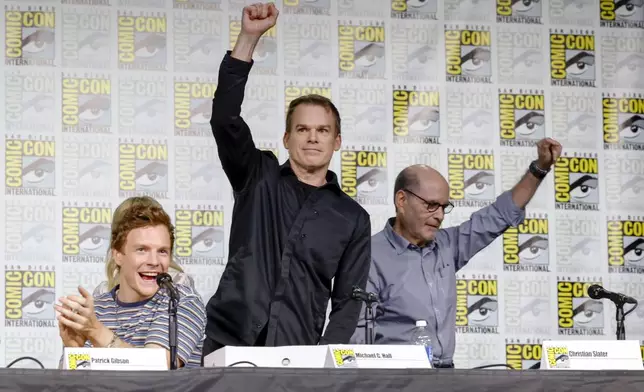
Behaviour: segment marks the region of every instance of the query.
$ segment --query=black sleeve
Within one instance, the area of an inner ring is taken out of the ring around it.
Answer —
[[[332,307],[327,327],[324,335],[320,340],[319,345],[332,344],[348,344],[356,328],[361,310],[362,303],[351,298],[352,289],[354,285],[364,290],[367,282],[371,263],[371,230],[369,214],[363,210],[355,229],[352,238],[344,252],[334,279],[334,286],[331,301]]]
[[[217,89],[214,95],[211,122],[212,131],[217,145],[218,153],[223,169],[234,191],[239,192],[244,190],[261,169],[265,155],[255,146],[250,129],[241,116],[241,106],[244,98],[245,88],[253,62],[247,62],[231,57],[231,51],[227,51],[220,65]]]

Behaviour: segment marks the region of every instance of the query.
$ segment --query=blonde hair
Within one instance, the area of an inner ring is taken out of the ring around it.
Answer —
[[[172,260],[172,253],[174,246],[174,227],[171,222],[170,218],[161,205],[153,198],[146,196],[140,197],[131,197],[122,202],[114,211],[111,229],[110,247],[107,254],[106,270],[108,290],[112,290],[115,286],[119,284],[119,276],[120,268],[116,263],[113,256],[113,250],[121,251],[131,230],[138,228],[150,226],[163,225],[167,227],[170,233],[171,245],[170,263],[169,268],[183,273],[183,269],[177,263]]]

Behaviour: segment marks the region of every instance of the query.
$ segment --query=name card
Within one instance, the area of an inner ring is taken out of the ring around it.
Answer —
[[[323,368],[325,363],[326,354],[328,350],[326,346],[289,346],[267,347],[247,347],[225,346],[204,357],[204,367],[270,367],[277,368],[281,367],[300,368]]]
[[[431,363],[423,346],[415,345],[328,345],[328,352],[324,367],[339,368],[386,368],[390,369],[399,368],[419,368],[428,369],[432,368]]]
[[[161,348],[74,348],[66,347],[64,350],[64,369],[69,370],[105,370],[128,371],[153,370],[164,371],[168,370],[168,366],[166,354],[166,350]]]
[[[639,342],[632,340],[619,341],[615,340],[598,340],[554,341],[550,340],[542,343],[541,369],[595,370],[643,370],[643,365]]]

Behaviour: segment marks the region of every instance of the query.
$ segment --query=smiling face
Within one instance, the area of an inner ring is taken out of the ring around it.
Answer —
[[[308,171],[313,171],[317,169],[327,169],[334,151],[340,150],[341,142],[341,137],[336,125],[336,119],[332,111],[320,105],[312,104],[299,104],[293,111],[290,118],[290,128],[286,130],[283,139],[284,146],[289,152],[289,156],[292,163]]]
[[[171,257],[171,239],[169,229],[164,225],[157,225],[137,228],[130,231],[127,236],[124,244],[120,250],[113,250],[113,257],[120,270],[120,284],[118,296],[122,302],[137,302],[150,298],[155,295],[159,288],[156,282],[156,275],[168,271]]]

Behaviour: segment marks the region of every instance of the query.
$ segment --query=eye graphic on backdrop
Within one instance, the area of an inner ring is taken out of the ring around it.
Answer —
[[[439,110],[434,107],[426,107],[411,116],[409,123],[409,130],[416,132],[422,132],[428,130],[439,121]]]
[[[216,166],[212,163],[207,163],[194,172],[192,175],[193,186],[201,187],[209,185],[209,184],[215,176]]]
[[[581,137],[586,136],[587,132],[594,126],[595,122],[595,117],[584,113],[576,117],[571,121],[567,125],[567,132],[570,137]]]
[[[576,261],[583,262],[588,257],[593,254],[597,254],[597,242],[590,238],[585,238],[572,246],[571,253],[571,258]]]
[[[86,37],[78,43],[79,52],[95,52],[102,48],[106,48],[109,44],[109,38],[108,34],[101,32],[94,32]]]
[[[385,110],[381,107],[369,107],[356,116],[356,124],[365,123],[365,125],[373,125],[385,120],[386,115]]]
[[[94,122],[98,120],[110,109],[111,105],[110,99],[105,96],[93,96],[92,98],[80,105],[79,110],[79,117],[82,121],[87,122]]]
[[[165,102],[161,100],[157,99],[152,99],[145,102],[139,106],[135,108],[136,117],[139,119],[142,119],[142,121],[150,121],[155,119],[160,114],[165,110]]]
[[[23,168],[23,175],[24,181],[33,184],[37,184],[42,182],[49,178],[54,171],[55,167],[55,163],[52,159],[44,158],[39,158],[34,162],[28,165]]]
[[[635,177],[628,181],[623,185],[621,190],[622,192],[622,197],[629,199],[638,198],[642,196],[641,193],[644,188],[644,177],[639,176],[635,176]]]
[[[626,139],[630,142],[634,142],[636,140],[628,140],[631,139],[640,139],[639,137],[644,129],[644,117],[638,115],[634,115],[620,125],[620,137]],[[644,140],[637,140],[640,141],[644,141]]]
[[[639,264],[644,258],[644,238],[639,238],[634,241],[624,248],[624,258],[627,263],[632,264]]]
[[[462,126],[463,132],[467,134],[478,135],[482,132],[486,130],[492,123],[492,115],[487,111],[480,109],[478,109],[463,118]]]
[[[31,116],[46,116],[54,109],[55,101],[53,97],[49,95],[39,94],[25,103],[23,115],[28,117]]]
[[[584,324],[590,323],[603,312],[603,306],[602,302],[594,300],[587,300],[573,310],[573,319],[575,323]]]
[[[424,66],[431,60],[435,59],[434,58],[435,49],[431,46],[427,45],[424,45],[419,48],[411,52],[408,57],[408,66],[411,68],[416,68]]]
[[[79,246],[83,252],[91,255],[100,256],[104,255],[107,250],[109,243],[111,232],[110,228],[101,225],[94,226],[85,232],[81,233],[79,240]]]
[[[615,13],[618,18],[622,19],[626,19],[632,16],[641,9],[644,4],[644,0],[618,0],[616,2]]]
[[[524,315],[536,317],[548,312],[548,305],[549,305],[548,301],[540,298],[536,298],[531,300],[528,304],[522,307],[520,311],[520,317],[524,316]]]
[[[583,76],[586,73],[591,71],[595,63],[595,58],[594,54],[582,51],[566,61],[566,69],[567,73],[577,77]]]
[[[544,237],[536,235],[532,237],[523,243],[519,245],[519,258],[523,261],[531,261],[536,259],[548,250],[548,239]]]
[[[210,228],[195,236],[192,240],[192,248],[195,253],[208,254],[215,256],[223,257],[223,242],[224,236],[223,231],[214,228]]]
[[[529,11],[537,5],[540,1],[541,0],[512,0],[512,7],[513,11],[521,13],[527,12]]]
[[[209,123],[212,116],[212,101],[205,99],[201,99],[192,101],[197,105],[192,111],[191,121],[198,124],[205,124]]]
[[[425,6],[426,5],[430,4],[430,1],[428,0],[407,0],[406,2],[408,7],[415,8],[420,8]]]
[[[55,299],[55,292],[51,290],[45,289],[38,289],[23,299],[22,308],[25,318],[30,318],[35,317],[40,314],[49,309],[53,309],[52,305]]]
[[[616,71],[623,80],[628,80],[635,84],[635,87],[643,86],[642,81],[644,78],[644,56],[638,53],[630,53],[617,63]],[[623,57],[618,54],[618,58]]]
[[[541,51],[533,49],[529,49],[517,56],[513,61],[513,68],[517,69],[521,69],[530,68],[543,62],[543,55]]]
[[[374,65],[379,59],[383,58],[385,53],[385,49],[383,45],[376,43],[371,43],[366,46],[355,53],[355,64],[360,67],[370,67]]]
[[[575,181],[570,185],[570,196],[575,199],[579,202],[583,202],[585,198],[595,193],[596,193],[598,185],[598,178],[588,175],[584,175]]]
[[[376,191],[381,184],[386,180],[386,172],[381,169],[375,168],[370,170],[366,173],[357,179],[357,190],[362,193],[370,193]]]
[[[542,113],[534,112],[534,111],[526,114],[515,122],[515,129],[518,134],[522,136],[529,136],[542,127],[545,121],[545,117]]]
[[[490,50],[481,47],[477,47],[472,50],[463,56],[462,56],[461,60],[462,68],[465,73],[470,73],[474,74],[485,65],[489,64],[491,56]]]
[[[497,300],[487,297],[483,297],[469,307],[468,308],[468,320],[475,324],[482,323],[492,316],[498,310],[498,304]]]
[[[98,160],[86,166],[79,171],[79,181],[93,181],[98,180],[102,178],[106,178],[109,174],[110,164],[104,161]]]
[[[53,238],[55,238],[56,232],[52,226],[43,224],[38,224],[25,232],[22,237],[23,237],[23,248],[30,248],[36,250],[41,250],[44,252],[49,252],[49,246],[46,245],[53,242]]]
[[[302,63],[309,64],[316,63],[330,52],[330,48],[328,44],[320,41],[311,41],[309,45],[307,45],[305,49],[302,50],[301,55],[300,62]]]
[[[151,187],[157,184],[162,178],[166,177],[168,169],[167,164],[156,162],[152,162],[136,172],[136,185],[143,187]]]
[[[135,44],[135,55],[140,58],[149,58],[153,57],[162,49],[166,47],[166,41],[164,35],[154,34],[150,34],[145,38],[141,40]]]
[[[485,171],[481,171],[476,174],[465,181],[465,192],[470,196],[475,197],[480,195],[484,193],[490,186],[494,185],[494,176],[492,173]]]
[[[189,54],[191,56],[209,56],[212,52],[215,47],[215,43],[213,39],[209,37],[204,37],[190,47]]]
[[[22,43],[22,47],[23,51],[33,54],[39,53],[45,51],[49,46],[54,44],[55,37],[53,31],[49,30],[37,30],[31,34],[23,39]]]

